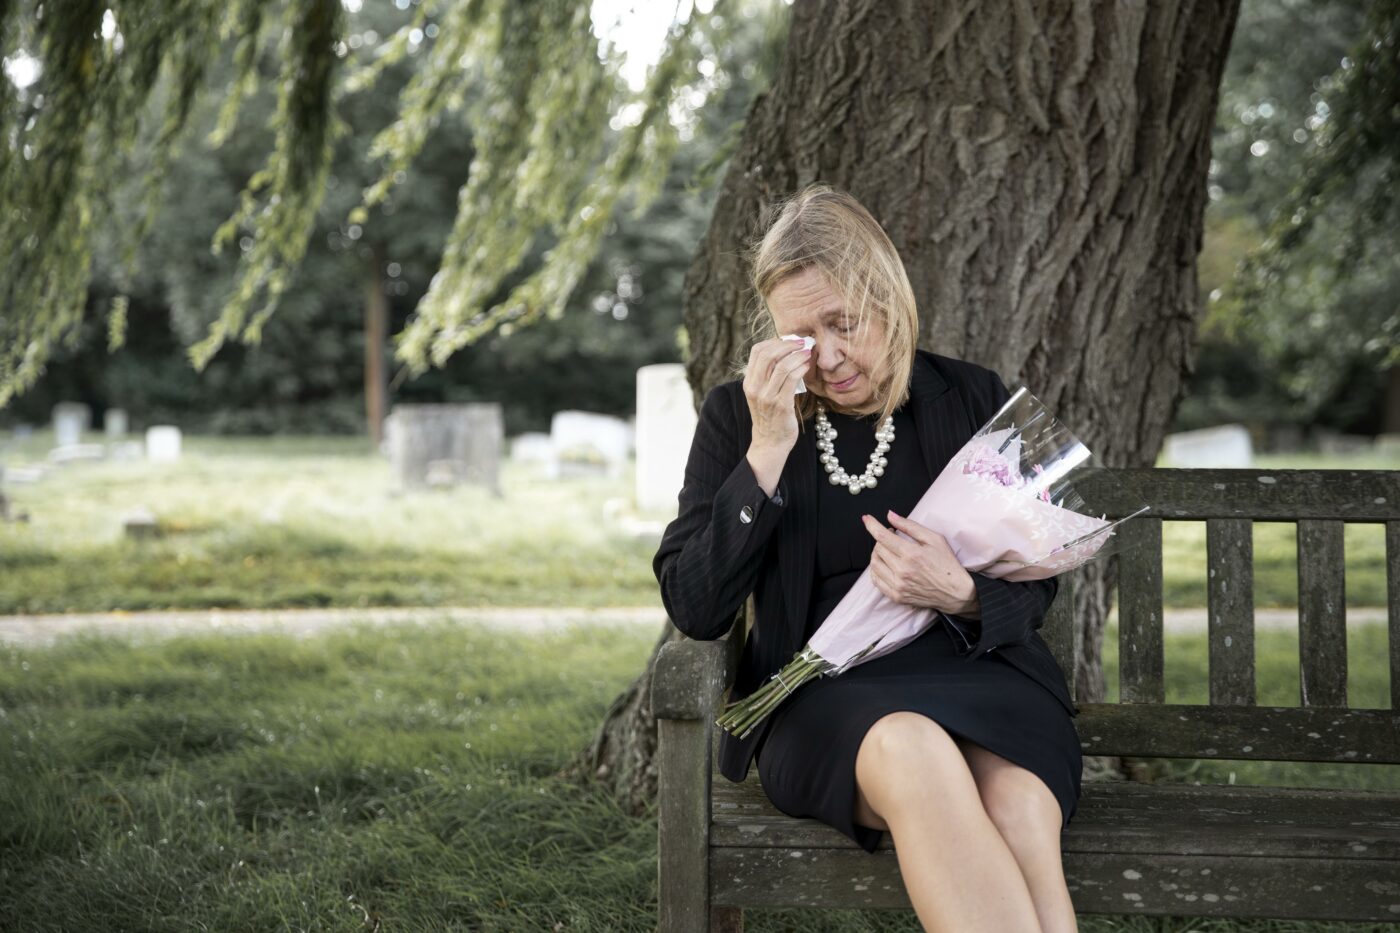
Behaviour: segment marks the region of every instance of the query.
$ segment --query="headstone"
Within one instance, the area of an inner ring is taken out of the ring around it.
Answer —
[[[511,438],[509,458],[513,463],[523,463],[552,464],[554,457],[553,443],[549,434],[542,432],[526,432]]]
[[[167,425],[156,425],[148,428],[146,432],[146,455],[149,462],[156,463],[175,463],[181,458],[182,434],[178,427]]]
[[[23,467],[13,466],[4,468],[3,476],[6,482],[14,484],[38,483],[44,476],[44,466],[31,466]]]
[[[104,434],[110,440],[119,440],[125,437],[128,431],[128,414],[124,409],[116,408],[109,408],[104,411]]]
[[[614,416],[584,411],[561,411],[554,414],[551,421],[551,433],[558,465],[557,475],[561,477],[574,476],[597,476],[620,477],[625,473],[628,461],[629,438],[626,421]]]
[[[125,440],[109,445],[108,455],[111,460],[118,461],[136,461],[144,458],[144,447],[142,442],[138,440]]]
[[[123,519],[123,529],[126,536],[131,538],[144,539],[157,537],[160,532],[158,520],[154,514],[148,508],[138,507],[125,515]]]
[[[483,403],[395,405],[386,423],[392,475],[399,489],[428,486],[430,469],[437,461],[451,461],[452,482],[470,482],[488,487],[495,496],[502,496],[499,481],[499,462],[505,445],[501,404]],[[434,483],[442,483],[449,472],[439,465],[432,471]]]
[[[1253,465],[1252,443],[1247,429],[1238,423],[1167,435],[1164,455],[1170,466],[1182,468],[1247,468]]]
[[[460,461],[445,459],[441,459],[428,462],[424,483],[431,488],[445,488],[457,485],[464,471],[465,464]]]
[[[675,511],[678,507],[678,495],[684,481],[684,470],[697,422],[692,393],[682,363],[665,363],[641,367],[637,372],[636,459],[636,502],[641,511]]]
[[[46,458],[53,463],[66,463],[84,460],[92,461],[105,459],[107,451],[104,445],[92,443],[77,443],[52,448]]]
[[[58,448],[80,444],[82,434],[91,427],[91,410],[85,403],[63,402],[54,406],[52,410],[52,418],[54,434],[54,445]]]

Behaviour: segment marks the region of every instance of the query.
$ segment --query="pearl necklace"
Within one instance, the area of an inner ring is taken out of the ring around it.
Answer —
[[[852,495],[856,494],[867,488],[875,487],[888,462],[884,454],[889,449],[895,433],[892,415],[886,418],[881,429],[875,433],[878,442],[865,470],[860,476],[852,477],[840,465],[834,450],[833,439],[837,436],[837,432],[827,419],[825,407],[818,401],[816,413],[817,447],[822,452],[819,458],[828,474],[831,485],[846,485]]]

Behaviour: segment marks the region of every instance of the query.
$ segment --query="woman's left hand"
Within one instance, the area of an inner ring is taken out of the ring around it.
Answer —
[[[895,602],[957,614],[975,599],[976,589],[970,573],[961,566],[945,537],[937,532],[891,511],[887,514],[894,528],[887,528],[872,516],[864,515],[862,521],[875,540],[870,566],[872,580],[881,593]]]

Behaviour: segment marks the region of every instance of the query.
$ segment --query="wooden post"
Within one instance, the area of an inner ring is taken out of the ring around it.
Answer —
[[[662,646],[655,663],[651,699],[658,730],[658,828],[659,930],[663,933],[715,933],[712,924],[722,924],[727,933],[741,933],[742,916],[734,911],[710,911],[709,848],[711,797],[713,723],[725,688],[733,676],[737,659],[730,636],[712,641],[679,640]]]

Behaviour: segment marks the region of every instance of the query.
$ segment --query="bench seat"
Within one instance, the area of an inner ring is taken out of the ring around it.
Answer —
[[[1400,793],[1327,789],[1092,782],[1084,785],[1078,811],[1062,837],[1067,880],[1078,909],[1082,912],[1360,920],[1391,914],[1400,922]],[[888,832],[873,856],[834,829],[816,820],[791,818],[772,807],[753,771],[741,785],[714,775],[710,835],[710,902],[717,907],[825,907],[910,908]]]

